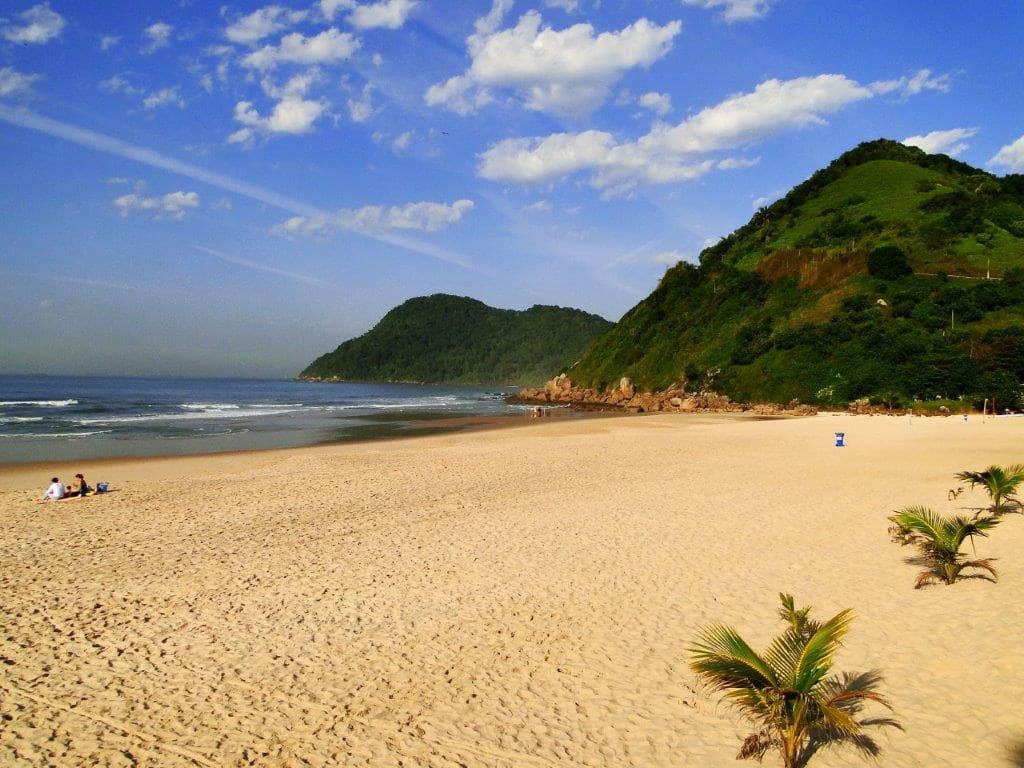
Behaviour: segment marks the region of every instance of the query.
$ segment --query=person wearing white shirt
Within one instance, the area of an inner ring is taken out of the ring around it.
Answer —
[[[63,485],[56,476],[51,480],[51,484],[44,494],[42,501],[43,500],[58,500],[63,498],[65,494],[65,489]]]

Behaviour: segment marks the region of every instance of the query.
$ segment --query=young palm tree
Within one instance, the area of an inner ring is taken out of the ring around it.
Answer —
[[[999,522],[998,518],[992,516],[972,519],[962,516],[944,517],[922,505],[904,509],[888,518],[893,523],[894,539],[905,545],[914,544],[922,553],[922,561],[927,567],[918,577],[914,588],[919,588],[934,581],[943,581],[948,585],[955,583],[963,570],[969,568],[986,570],[994,579],[997,575],[989,559],[967,561],[960,550],[966,538],[987,537],[987,532]]]
[[[1024,481],[1024,465],[1018,464],[1005,467],[990,466],[983,471],[964,471],[957,474],[957,478],[970,484],[972,488],[980,485],[987,491],[992,501],[991,512],[998,515],[1003,513],[1008,502],[1012,502],[1019,508],[1023,506],[1020,500],[1013,495]]]
[[[869,755],[876,755],[880,749],[862,730],[869,725],[898,725],[894,720],[883,718],[864,720],[857,717],[865,702],[873,701],[889,707],[888,703],[875,689],[882,678],[876,673],[828,677],[836,653],[852,621],[852,611],[844,610],[825,623],[819,623],[808,619],[809,608],[796,611],[792,596],[783,594],[780,617],[790,625],[763,654],[758,654],[729,626],[715,625],[702,630],[691,648],[691,668],[715,690],[725,692],[725,697],[755,723],[757,730],[746,737],[737,758],[762,758],[771,749],[778,751],[786,768],[802,765],[821,744],[837,741],[850,741]]]

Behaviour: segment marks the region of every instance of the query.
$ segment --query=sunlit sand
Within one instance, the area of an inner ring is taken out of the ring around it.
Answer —
[[[723,620],[760,647],[777,631],[778,592],[790,592],[824,616],[852,607],[857,617],[838,659],[838,670],[879,669],[903,730],[878,733],[883,766],[1011,766],[1013,749],[1024,750],[1022,640],[1024,636],[1024,517],[1010,514],[990,538],[977,541],[979,556],[994,557],[1000,578],[913,590],[916,569],[887,535],[888,513],[918,502],[946,512],[985,504],[980,490],[947,501],[955,471],[1024,460],[1024,419],[820,416],[769,421],[727,416],[659,416],[538,423],[521,429],[275,452],[0,471],[0,765],[233,766],[731,766],[747,726],[700,687],[687,665],[687,648],[700,626]],[[35,504],[50,475],[79,470],[117,491],[102,498]],[[814,756],[814,767],[862,764],[853,749],[836,746]],[[835,448],[835,431],[845,431],[845,448]]]

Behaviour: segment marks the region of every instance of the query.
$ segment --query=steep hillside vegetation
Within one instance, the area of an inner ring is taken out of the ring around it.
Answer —
[[[888,403],[945,398],[966,401],[995,396],[1000,404],[1019,408],[1024,368],[1024,176],[996,177],[944,156],[933,156],[889,140],[861,144],[792,190],[785,198],[757,212],[749,223],[701,254],[699,267],[682,262],[668,271],[654,292],[597,341],[568,373],[576,383],[602,388],[627,375],[644,388],[659,390],[685,380],[691,387],[710,386],[738,400],[785,402],[792,398],[829,406],[864,397]]]
[[[410,299],[389,312],[371,331],[318,358],[300,374],[300,378],[360,381],[407,381],[464,384],[536,384],[579,356],[586,346],[613,324],[603,318],[574,309],[536,305],[525,311],[496,309],[470,298],[438,294]]]

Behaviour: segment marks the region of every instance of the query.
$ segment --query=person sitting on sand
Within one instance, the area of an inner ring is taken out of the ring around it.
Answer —
[[[74,496],[84,497],[88,492],[92,490],[87,484],[82,473],[75,474],[76,483],[69,495]]]
[[[64,498],[65,494],[65,489],[57,477],[51,479],[51,484],[44,494],[41,501],[50,500],[58,500]]]

